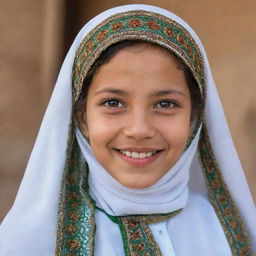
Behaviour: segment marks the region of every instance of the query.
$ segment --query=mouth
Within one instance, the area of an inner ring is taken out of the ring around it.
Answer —
[[[161,150],[150,151],[146,152],[139,152],[133,151],[123,150],[119,150],[119,152],[128,157],[136,159],[143,159],[151,157],[161,151]]]
[[[137,166],[143,167],[151,163],[157,159],[159,155],[163,150],[143,149],[116,149],[116,150],[121,158],[122,159],[126,162],[132,165]]]

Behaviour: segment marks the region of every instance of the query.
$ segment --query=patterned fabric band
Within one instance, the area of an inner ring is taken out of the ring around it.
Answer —
[[[218,165],[215,159],[207,132],[206,126],[203,126],[199,143],[199,153],[200,161],[207,186],[210,199],[213,206],[222,226],[231,249],[232,253],[237,256],[242,255],[246,256],[253,255],[251,250],[251,246],[246,229],[245,228],[242,220],[239,214],[236,206],[225,183]]]

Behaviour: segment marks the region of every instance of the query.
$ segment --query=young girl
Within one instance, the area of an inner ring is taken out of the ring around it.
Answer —
[[[111,9],[97,16],[86,25],[77,36],[64,62],[17,197],[13,207],[2,223],[0,229],[0,256],[69,255],[119,255],[159,255],[170,256],[252,255],[256,250],[256,211],[240,163],[235,151],[211,74],[205,51],[194,31],[183,21],[172,13],[156,7],[144,5],[129,5]]]

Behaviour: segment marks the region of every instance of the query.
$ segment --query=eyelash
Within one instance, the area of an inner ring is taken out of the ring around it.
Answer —
[[[123,102],[122,104],[121,102],[120,100],[116,99],[112,98],[114,99],[108,99],[103,101],[100,105],[103,105],[109,108],[123,108],[124,106]],[[117,105],[121,104],[123,105],[121,106],[123,107],[118,106],[120,107],[116,106],[112,106],[108,105],[111,101],[117,103],[119,104]]]
[[[160,101],[155,104],[154,103],[154,108],[165,109],[170,109],[175,108],[180,106],[176,101],[167,99],[164,99]],[[103,102],[99,104],[102,105],[103,105],[111,109],[118,108],[123,108],[126,106],[118,99],[114,99],[114,98],[112,99],[107,99],[103,101]],[[168,103],[169,105],[169,107],[158,107],[156,106],[162,103]],[[113,103],[117,103],[117,106],[111,106],[108,104],[112,102]],[[122,106],[119,105],[121,104]]]
[[[170,109],[174,108],[179,107],[179,105],[176,101],[167,99],[165,99],[158,102],[158,103],[153,106],[156,106],[162,103],[168,103],[169,105],[169,107],[160,107],[160,109]],[[171,108],[170,106],[171,104]]]

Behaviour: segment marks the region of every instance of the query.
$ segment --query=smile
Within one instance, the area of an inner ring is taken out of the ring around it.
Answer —
[[[134,152],[130,151],[120,150],[121,153],[126,156],[129,157],[136,159],[143,159],[148,158],[152,156],[157,153],[157,151],[149,152]]]
[[[131,165],[139,167],[144,167],[150,164],[155,161],[163,150],[145,149],[138,149],[134,148],[129,149],[127,148],[126,150],[122,149],[117,149],[116,151],[122,160]]]

